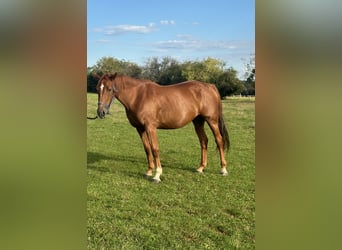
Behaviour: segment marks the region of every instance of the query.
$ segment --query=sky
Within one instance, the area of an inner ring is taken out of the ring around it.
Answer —
[[[255,0],[172,0],[167,1],[157,0],[127,0],[123,1],[107,0],[87,0],[87,66],[93,66],[102,57],[109,56],[136,63],[141,66],[151,57],[171,57],[181,62],[188,60],[195,61],[210,57],[218,59],[226,63],[226,67],[232,67],[239,72],[239,76],[242,76],[246,65],[250,57],[255,55]]]

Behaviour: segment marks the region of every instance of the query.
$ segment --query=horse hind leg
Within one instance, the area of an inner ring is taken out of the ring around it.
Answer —
[[[228,172],[226,168],[226,162],[224,154],[224,142],[219,128],[218,121],[208,119],[207,122],[214,135],[216,144],[219,151],[220,158],[221,164],[221,171],[220,173],[224,176],[228,175]]]
[[[200,166],[195,170],[199,173],[202,173],[205,168],[206,168],[207,164],[207,151],[208,139],[206,133],[205,134],[204,123],[205,121],[203,117],[199,116],[193,120],[193,122],[197,136],[198,136],[201,148],[201,159]]]

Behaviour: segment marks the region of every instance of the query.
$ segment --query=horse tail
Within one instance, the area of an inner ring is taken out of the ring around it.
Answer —
[[[220,101],[219,108],[219,127],[220,133],[223,139],[223,147],[228,151],[230,147],[230,143],[229,134],[223,118],[222,105],[222,104]]]

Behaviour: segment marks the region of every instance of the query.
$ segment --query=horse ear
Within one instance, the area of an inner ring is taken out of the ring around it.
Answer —
[[[91,75],[96,79],[98,80],[102,77],[100,76],[99,76],[94,70],[94,73],[93,71]]]
[[[109,78],[111,81],[114,80],[117,75],[117,73],[115,73],[110,75],[109,74]]]

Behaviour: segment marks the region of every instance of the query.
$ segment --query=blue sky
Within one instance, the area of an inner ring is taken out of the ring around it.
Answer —
[[[144,0],[140,1],[134,0],[117,1],[113,0],[87,0],[87,65],[92,66],[96,64],[97,60],[104,56],[110,56],[143,65],[148,58],[169,56],[180,61],[189,60],[201,60],[208,57],[212,57],[224,61],[228,67],[232,67],[242,74],[246,62],[255,52],[255,0],[174,0],[170,1],[152,0]]]

